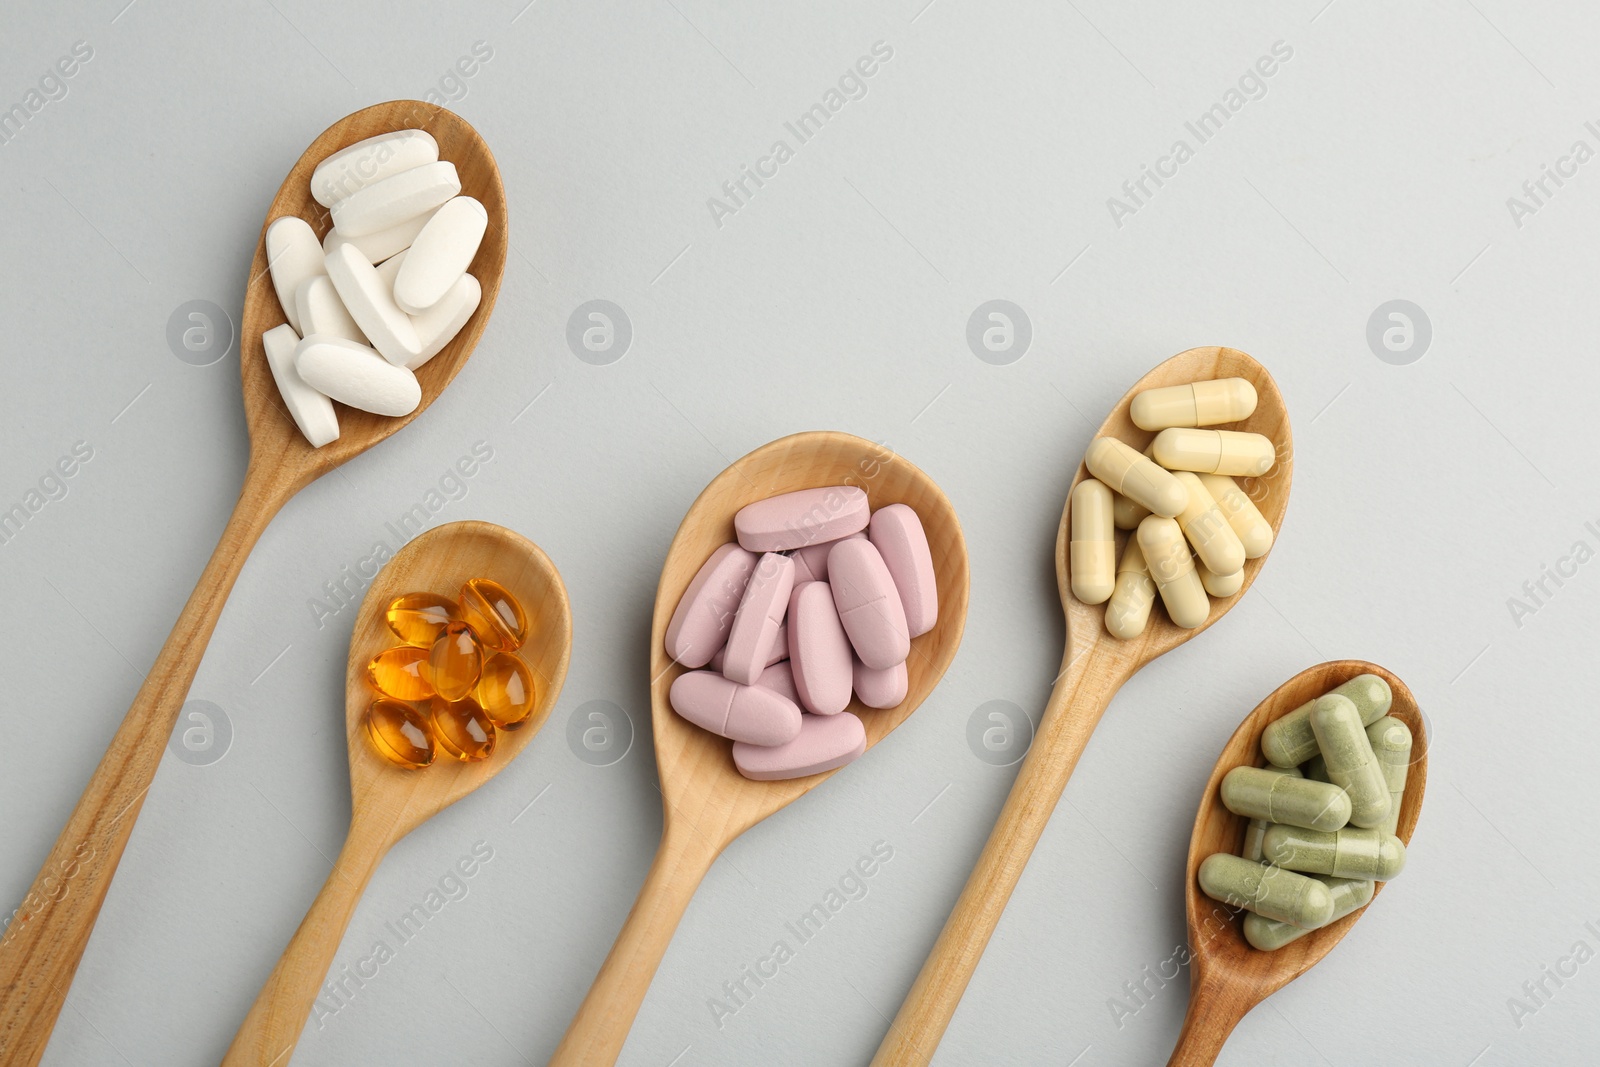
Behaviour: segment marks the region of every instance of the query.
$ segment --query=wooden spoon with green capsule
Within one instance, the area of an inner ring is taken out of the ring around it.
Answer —
[[[1320,961],[1364,913],[1366,906],[1269,952],[1256,949],[1244,937],[1244,913],[1208,897],[1198,886],[1199,864],[1214,853],[1239,853],[1247,820],[1227,810],[1221,800],[1221,780],[1234,767],[1264,765],[1260,737],[1271,722],[1362,674],[1376,675],[1389,684],[1393,700],[1387,715],[1403,722],[1412,734],[1411,754],[1395,834],[1408,845],[1419,816],[1426,784],[1428,752],[1427,727],[1411,690],[1393,673],[1368,661],[1342,660],[1320,664],[1298,674],[1274,691],[1244,720],[1226,744],[1207,783],[1193,829],[1186,870],[1185,902],[1191,961],[1191,990],[1185,1021],[1168,1067],[1199,1067],[1213,1063],[1234,1027],[1254,1006]]]

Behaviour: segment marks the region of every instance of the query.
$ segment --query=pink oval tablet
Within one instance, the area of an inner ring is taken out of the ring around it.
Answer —
[[[827,555],[838,541],[830,541],[820,544],[811,545],[794,550],[792,557],[796,564],[795,579],[796,584],[805,581],[827,581]],[[841,540],[862,538],[868,535],[864,532],[859,531]]]
[[[881,555],[899,593],[911,637],[916,637],[931,630],[937,621],[937,585],[933,562],[924,528],[914,510],[906,505],[897,503],[881,508],[872,515],[869,526],[870,539]]]
[[[839,539],[866,528],[869,518],[869,507],[866,493],[858,487],[830,486],[787,493],[753,502],[736,512],[734,523],[740,545],[753,552],[782,551]]]
[[[786,661],[771,665],[763,671],[756,684],[779,693],[799,705],[800,699],[794,681],[791,664]]]
[[[796,778],[824,772],[848,764],[863,754],[866,748],[865,730],[861,720],[852,714],[821,716],[803,715],[799,734],[792,740],[777,747],[763,747],[740,743],[733,744],[733,758],[740,773],[748,779],[767,781]]]
[[[747,585],[732,624],[724,651],[723,674],[732,681],[747,685],[753,685],[767,664],[767,657],[785,617],[793,584],[795,568],[793,560],[786,556],[769,552],[761,556]]]
[[[766,656],[765,667],[789,659],[787,628],[787,618],[779,626]],[[724,669],[727,649],[725,644],[711,659],[707,665],[710,669],[720,672]]]
[[[805,709],[820,715],[836,715],[849,704],[853,682],[851,646],[836,610],[833,594],[828,583],[812,582],[795,587],[791,595],[788,618],[790,659],[795,686]]]
[[[672,684],[669,694],[670,704],[680,716],[718,735],[757,746],[781,745],[795,738],[801,727],[801,711],[794,703],[774,690],[761,687],[740,685],[714,672],[701,670],[683,673]]]
[[[908,673],[905,661],[881,670],[870,669],[857,660],[853,668],[853,683],[856,698],[867,707],[882,709],[897,707],[905,698],[908,690]]]
[[[725,642],[737,608],[757,559],[755,555],[730,542],[718,548],[695,575],[675,609],[665,635],[665,649],[673,659],[687,667],[696,668],[705,666]]]
[[[868,540],[845,540],[835,546],[829,557],[830,586],[839,618],[857,656],[868,668],[883,669],[904,661],[909,652],[909,634],[904,610],[893,580],[878,550]]]

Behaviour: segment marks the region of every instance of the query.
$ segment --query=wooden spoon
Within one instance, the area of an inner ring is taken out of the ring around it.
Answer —
[[[347,673],[346,720],[352,796],[351,824],[344,846],[326,882],[249,1011],[223,1060],[227,1067],[263,1067],[284,1064],[297,1041],[359,899],[381,859],[394,844],[422,822],[489,781],[510,763],[544,724],[560,692],[568,666],[572,632],[567,594],[554,564],[538,546],[508,529],[480,521],[460,521],[432,529],[408,543],[380,572],[366,593],[352,632]],[[431,765],[416,771],[399,767],[378,754],[367,737],[362,717],[376,695],[367,681],[367,664],[375,654],[400,643],[385,622],[385,610],[392,599],[409,592],[431,592],[455,598],[466,578],[487,577],[505,586],[521,602],[529,618],[528,639],[518,653],[534,675],[537,704],[527,721],[516,729],[499,731],[495,750],[484,760],[463,764],[440,751]]]
[[[1320,961],[1364,913],[1366,906],[1273,952],[1256,950],[1244,939],[1242,913],[1208,898],[1198,887],[1197,871],[1202,861],[1215,852],[1238,852],[1247,820],[1228,811],[1220,801],[1221,778],[1234,767],[1264,765],[1259,740],[1268,723],[1359,675],[1371,673],[1388,681],[1394,700],[1388,714],[1404,722],[1412,732],[1413,746],[1396,835],[1409,844],[1418,819],[1426,783],[1428,731],[1412,692],[1396,675],[1374,664],[1353,659],[1323,663],[1299,673],[1274,691],[1245,719],[1227,743],[1208,782],[1199,807],[1189,849],[1185,898],[1191,961],[1191,992],[1183,1027],[1168,1067],[1195,1067],[1212,1064],[1238,1021],[1254,1006]]]
[[[668,696],[672,681],[684,671],[665,652],[665,631],[675,607],[697,570],[717,547],[734,539],[733,514],[750,502],[797,489],[849,484],[864,489],[874,510],[898,501],[916,510],[926,531],[938,583],[938,620],[933,630],[912,640],[908,662],[908,696],[895,709],[873,710],[853,700],[847,711],[863,719],[869,749],[905,720],[931,692],[954,656],[964,628],[969,592],[968,556],[959,523],[949,499],[926,474],[885,447],[840,432],[809,432],[782,438],[752,452],[718,475],[697,498],[673,539],[657,590],[650,646],[652,717],[661,793],[664,799],[662,842],[633,909],[553,1057],[551,1065],[611,1064],[616,1060],[661,959],[695,889],[721,851],[743,831],[826,781],[835,771],[785,781],[753,781],[740,776],[731,757],[731,743],[684,720],[671,709]]]
[[[292,168],[268,210],[247,283],[240,333],[240,368],[251,449],[242,491],[217,547],[75,809],[0,944],[0,1063],[37,1064],[46,1044],[116,868],[223,605],[247,557],[272,517],[297,490],[406,426],[437,398],[468,359],[483,330],[499,292],[507,249],[506,206],[499,171],[486,144],[471,126],[449,111],[420,101],[400,100],[368,107],[324,130]],[[341,437],[317,450],[308,446],[283,406],[262,349],[261,334],[286,321],[268,275],[264,241],[266,224],[284,215],[300,215],[322,236],[329,227],[327,212],[310,196],[309,179],[316,164],[333,151],[376,134],[409,128],[426,129],[437,139],[442,157],[455,163],[464,191],[484,203],[491,224],[470,269],[482,285],[482,303],[457,336],[418,373],[423,395],[418,409],[406,417],[387,418],[338,406]]]
[[[929,1063],[1031,854],[1085,746],[1114,694],[1140,667],[1200,633],[1223,616],[1250,587],[1266,557],[1246,562],[1242,588],[1230,598],[1212,599],[1208,619],[1196,630],[1176,627],[1157,604],[1142,635],[1128,642],[1112,636],[1104,626],[1104,605],[1085,605],[1070,592],[1068,513],[1064,507],[1055,545],[1058,592],[1066,615],[1067,639],[1061,668],[1034,739],[986,845],[938,939],[871,1063],[878,1066]],[[1263,367],[1245,353],[1224,347],[1191,348],[1164,362],[1140,379],[1107,417],[1096,436],[1113,436],[1140,450],[1155,436],[1134,426],[1128,411],[1134,395],[1145,390],[1215,378],[1242,377],[1252,382],[1259,396],[1251,418],[1229,428],[1261,433],[1277,443],[1277,463],[1267,475],[1241,483],[1277,534],[1282,522],[1292,477],[1293,457],[1287,412],[1275,382]],[[1089,475],[1080,462],[1072,486]]]

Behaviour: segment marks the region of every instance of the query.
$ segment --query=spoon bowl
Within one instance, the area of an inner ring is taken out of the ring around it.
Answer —
[[[1133,673],[1159,656],[1193,638],[1222,618],[1249,589],[1268,557],[1245,561],[1242,586],[1229,598],[1210,598],[1209,615],[1199,627],[1187,630],[1171,622],[1158,602],[1142,634],[1126,641],[1113,636],[1104,628],[1105,605],[1085,605],[1072,594],[1069,545],[1071,489],[1090,474],[1080,461],[1068,492],[1056,537],[1055,552],[1058,592],[1066,618],[1067,639],[1061,667],[1035,736],[995,826],[950,916],[871,1063],[875,1065],[924,1065],[930,1061],[1027,862],[1088,741],[1111,699]],[[1189,349],[1161,363],[1139,380],[1113,409],[1094,436],[1113,436],[1142,451],[1156,435],[1135,426],[1129,413],[1133,397],[1142,391],[1210,379],[1238,377],[1251,381],[1259,397],[1252,416],[1227,428],[1263,434],[1274,442],[1277,462],[1259,478],[1237,479],[1277,535],[1286,510],[1293,471],[1293,451],[1286,402],[1263,365],[1241,351],[1221,346]]]
[[[1213,1063],[1236,1023],[1254,1006],[1320,961],[1349,931],[1371,903],[1325,927],[1310,932],[1274,951],[1255,950],[1243,936],[1243,914],[1205,895],[1198,886],[1197,869],[1208,856],[1218,852],[1238,853],[1248,819],[1229,812],[1219,797],[1222,778],[1235,767],[1266,765],[1260,746],[1261,734],[1272,721],[1359,675],[1376,674],[1390,685],[1393,701],[1387,714],[1407,724],[1414,741],[1395,835],[1408,845],[1419,817],[1426,784],[1428,749],[1427,727],[1413,693],[1394,673],[1367,661],[1343,660],[1320,664],[1299,673],[1278,688],[1250,713],[1227,742],[1207,783],[1193,829],[1186,870],[1185,907],[1191,956],[1191,994],[1183,1028],[1168,1067],[1196,1067]],[[1373,898],[1384,889],[1379,881]]]
[[[489,781],[513,760],[545,723],[560,693],[570,658],[572,628],[567,594],[554,564],[535,544],[505,528],[479,521],[463,521],[428,530],[406,545],[377,575],[362,601],[351,638],[346,691],[346,727],[352,798],[351,824],[347,840],[325,885],[264,986],[223,1060],[230,1067],[278,1065],[297,1041],[363,889],[387,850],[420,823]],[[385,623],[385,608],[396,596],[425,591],[455,598],[466,578],[486,577],[501,583],[523,605],[529,620],[527,641],[518,652],[535,679],[535,708],[515,730],[499,730],[494,751],[485,759],[463,764],[440,752],[431,765],[414,771],[400,767],[379,756],[367,738],[362,716],[376,695],[367,682],[366,668],[373,655],[400,643]]]
[[[504,190],[491,152],[472,126],[447,110],[413,99],[370,106],[339,121],[322,133],[295,164],[269,208],[248,278],[240,331],[240,367],[251,454],[239,498],[214,551],[145,680],[28,893],[0,941],[0,1063],[35,1064],[41,1058],[119,862],[222,608],[249,554],[273,516],[301,487],[403,428],[429,406],[466,362],[486,324],[500,288],[508,244]],[[370,136],[409,128],[424,128],[437,139],[443,157],[455,163],[464,191],[482,201],[491,225],[470,268],[483,289],[480,305],[455,338],[417,373],[423,396],[417,409],[405,417],[387,418],[339,406],[340,438],[316,450],[304,440],[285,409],[265,357],[260,335],[286,321],[267,272],[264,229],[277,217],[299,214],[321,237],[329,227],[327,212],[311,198],[309,180],[315,165],[332,152]]]
[[[721,850],[742,832],[812,790],[843,768],[790,780],[754,781],[740,775],[733,761],[730,742],[688,722],[670,708],[671,682],[685,671],[665,651],[665,631],[678,602],[699,568],[716,548],[735,539],[733,515],[746,504],[793,490],[847,484],[864,489],[873,510],[898,502],[910,506],[922,521],[932,553],[938,593],[938,620],[932,630],[912,640],[907,664],[908,690],[905,701],[891,709],[874,710],[853,699],[845,713],[863,719],[869,749],[902,723],[933,690],[954,656],[964,628],[969,592],[968,555],[959,522],[949,499],[924,472],[883,446],[845,433],[820,431],[797,434],[766,444],[730,466],[705,488],[690,508],[670,546],[656,595],[650,647],[652,721],[664,811],[662,845],[631,914],[550,1063],[555,1065],[614,1063],[667,945],[696,887]]]

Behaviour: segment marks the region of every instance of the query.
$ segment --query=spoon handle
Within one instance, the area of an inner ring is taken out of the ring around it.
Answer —
[[[356,819],[327,880],[261,990],[235,1036],[223,1061],[223,1067],[284,1067],[313,1008],[350,919],[372,875],[391,843],[381,834],[368,830]]]
[[[41,1058],[106,894],[219,615],[243,564],[269,521],[293,491],[293,486],[275,480],[270,471],[252,466],[220,541],[72,814],[0,943],[0,1063],[31,1066]]]
[[[1209,1067],[1214,1063],[1226,1041],[1240,1020],[1254,1004],[1240,995],[1229,995],[1230,991],[1191,971],[1191,992],[1181,1032],[1167,1067]]]
[[[927,1065],[935,1051],[1032,852],[1102,714],[1126,676],[1115,657],[1096,657],[1098,643],[1074,660],[1070,644],[1035,737],[995,825],[954,908],[871,1063],[875,1065]]]
[[[623,927],[550,1062],[550,1067],[586,1067],[615,1064],[660,962],[691,897],[726,842],[713,841],[697,826],[678,826],[669,807],[662,842],[635,903]]]

